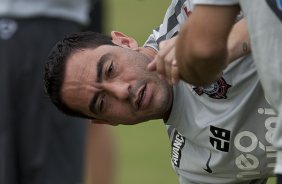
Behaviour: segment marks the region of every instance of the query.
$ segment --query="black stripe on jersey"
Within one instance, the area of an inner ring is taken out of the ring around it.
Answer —
[[[156,44],[154,39],[151,37],[153,35],[150,35],[149,39],[146,41],[146,45],[152,45]],[[158,27],[153,30],[159,32],[160,28],[161,27]]]
[[[166,23],[167,27],[167,29],[165,35],[163,35],[157,39],[157,41],[158,45],[161,41],[168,39],[166,37],[169,32],[175,27],[179,25],[179,23],[177,19],[177,17],[180,13],[181,14],[182,7],[185,2],[185,0],[179,0],[176,5],[174,9],[174,14],[169,17]],[[175,33],[174,34],[175,36]]]

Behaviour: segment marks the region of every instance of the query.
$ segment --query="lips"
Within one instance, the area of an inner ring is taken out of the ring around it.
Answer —
[[[137,93],[137,99],[135,100],[135,104],[138,110],[142,109],[143,103],[144,105],[144,100],[146,96],[146,91],[147,87],[148,86],[144,85],[142,86],[141,86]]]

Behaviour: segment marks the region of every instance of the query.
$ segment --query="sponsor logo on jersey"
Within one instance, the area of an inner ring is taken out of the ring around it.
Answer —
[[[202,168],[209,173],[212,173],[212,171],[209,165],[211,158],[211,156],[212,154],[210,150],[210,154],[206,164],[206,168]]]
[[[193,89],[200,97],[203,94],[205,94],[209,96],[210,98],[219,99],[226,99],[227,97],[226,93],[227,95],[228,89],[232,86],[225,81],[223,77],[222,77],[216,82],[207,87],[193,87]]]
[[[272,145],[272,139],[273,135],[278,119],[274,110],[269,108],[258,108],[258,114],[262,116],[267,116],[264,122],[265,127],[266,131],[264,138],[266,139],[258,139],[262,136],[257,135],[252,132],[247,130],[237,133],[234,138],[234,144],[235,148],[242,154],[237,155],[235,162],[236,167],[241,171],[237,173],[236,177],[242,180],[246,180],[250,178],[257,178],[261,176],[261,164],[266,164],[263,168],[271,170],[275,167],[276,153],[274,148]],[[259,152],[263,152],[267,160],[263,163],[259,156],[255,155]]]
[[[272,139],[278,119],[274,110],[270,108],[258,108],[257,112],[259,115],[264,117],[265,119],[263,123],[266,131],[264,136],[258,135],[253,132],[249,130],[244,130],[236,132],[232,132],[226,129],[221,128],[214,126],[210,125],[210,143],[212,147],[221,152],[233,154],[234,150],[236,154],[233,162],[235,166],[238,170],[235,174],[237,179],[242,180],[248,180],[261,177],[262,172],[270,172],[274,169],[275,165],[276,157],[276,152],[272,144]],[[207,172],[211,173],[212,171],[210,167],[210,161],[212,158],[211,153],[206,164],[206,168],[202,168]],[[231,152],[230,150],[230,145],[233,145]],[[231,134],[235,134],[231,138]]]
[[[175,130],[172,141],[172,151],[171,158],[172,156],[171,160],[174,165],[174,166],[179,167],[180,162],[181,158],[181,151],[185,144],[185,138],[179,133]]]

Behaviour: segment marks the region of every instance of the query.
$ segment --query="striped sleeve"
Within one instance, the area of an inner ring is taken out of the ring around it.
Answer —
[[[180,27],[185,21],[189,15],[191,11],[192,7],[192,2],[189,0],[172,0],[172,2],[168,8],[164,17],[163,22],[158,28],[154,29],[152,33],[147,40],[144,45],[144,47],[151,47],[156,50],[160,50],[158,46],[161,41],[174,37],[179,32],[180,28]]]

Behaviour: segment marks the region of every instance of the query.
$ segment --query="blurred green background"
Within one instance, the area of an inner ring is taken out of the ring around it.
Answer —
[[[152,121],[142,124],[131,126],[123,126],[113,127],[117,138],[117,147],[118,151],[117,160],[117,184],[178,184],[178,179],[171,166],[170,159],[170,145],[165,127],[161,121]],[[160,24],[164,16],[165,12],[171,1],[172,0],[103,0],[106,2],[105,13],[106,22],[104,32],[109,35],[112,30],[120,31],[135,38],[138,42],[140,46],[142,46],[153,29]],[[268,184],[274,184],[274,178]]]

